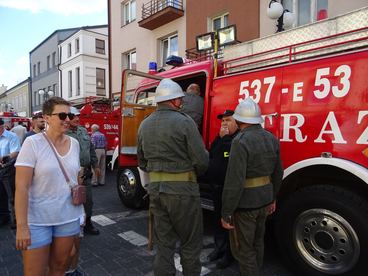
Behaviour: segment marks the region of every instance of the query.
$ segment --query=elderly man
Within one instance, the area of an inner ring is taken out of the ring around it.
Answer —
[[[181,111],[185,113],[191,117],[194,120],[200,130],[202,124],[203,112],[204,102],[202,97],[201,96],[200,86],[198,84],[192,83],[194,84],[191,84],[187,87],[185,95],[183,99]]]
[[[99,127],[96,123],[91,126],[92,133],[91,137],[91,141],[94,146],[97,157],[98,160],[97,165],[100,169],[101,174],[98,177],[95,172],[93,172],[92,181],[92,186],[96,187],[97,186],[104,186],[105,184],[105,180],[106,158],[106,149],[107,143],[105,135],[99,131]]]
[[[15,183],[15,169],[14,164],[17,156],[20,150],[20,141],[16,134],[9,131],[5,129],[4,125],[4,121],[0,118],[0,187],[1,185],[0,191],[5,192],[7,196],[8,200],[8,207],[5,203],[0,210],[0,217],[1,215],[6,222],[6,218],[9,214],[9,207],[10,209],[11,228],[15,229],[16,225],[14,207]],[[5,199],[6,197],[4,194],[0,195],[0,199],[1,198]]]
[[[150,196],[150,209],[154,218],[154,230],[157,246],[157,252],[154,263],[154,275],[175,275],[174,255],[177,241],[181,243],[180,255],[184,275],[200,275],[201,267],[199,258],[202,246],[202,234],[203,230],[202,213],[199,194],[199,186],[197,182],[197,175],[201,175],[206,171],[208,164],[208,155],[201,137],[193,120],[179,110],[184,94],[180,86],[175,82],[169,79],[163,79],[157,87],[155,99],[158,106],[156,111],[149,116],[141,123],[138,133],[138,150],[137,148],[139,166],[142,170],[148,172],[150,180],[148,187],[148,192]]]
[[[222,223],[223,227],[230,230],[230,240],[232,253],[239,263],[241,275],[249,275],[256,276],[261,275],[261,270],[263,259],[265,224],[267,215],[274,212],[276,196],[280,188],[283,175],[283,171],[280,158],[280,150],[279,143],[275,136],[261,127],[263,120],[259,106],[250,97],[239,103],[233,116],[237,123],[240,129],[239,134],[233,139],[223,192],[222,201]]]

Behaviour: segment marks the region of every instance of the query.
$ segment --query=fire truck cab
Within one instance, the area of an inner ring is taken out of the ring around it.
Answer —
[[[31,121],[29,118],[25,117],[18,116],[17,113],[13,112],[1,112],[0,114],[0,118],[2,118],[4,122],[5,128],[9,130],[13,128],[15,126],[19,124],[20,121],[27,129],[27,131],[29,131],[31,127]]]
[[[185,90],[189,84],[196,83],[200,86],[204,100],[204,112],[201,133],[207,149],[220,130],[220,121],[215,117],[226,109],[234,109],[241,100],[249,96],[260,105],[265,121],[263,126],[279,139],[284,170],[283,184],[277,200],[277,210],[271,219],[280,251],[285,260],[301,274],[308,275],[365,275],[368,252],[368,90],[368,7],[348,14],[245,43],[224,48],[224,58],[217,63],[212,59],[188,62],[170,70],[152,75],[129,70],[123,72],[122,79],[121,110],[122,114],[119,145],[119,171],[117,181],[118,192],[124,204],[137,209],[145,204],[145,190],[141,184],[136,155],[137,130],[142,120],[156,109],[153,101],[156,88],[161,78],[172,78]],[[208,191],[208,183],[199,183],[204,207],[211,209],[211,200]]]

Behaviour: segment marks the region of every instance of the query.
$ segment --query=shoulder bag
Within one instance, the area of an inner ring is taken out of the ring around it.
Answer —
[[[43,131],[43,134],[50,146],[53,151],[56,158],[62,171],[67,183],[71,189],[72,202],[74,205],[78,205],[83,204],[86,202],[86,188],[84,185],[80,185],[78,184],[74,186],[71,185],[70,180],[65,170],[61,161],[58,156],[54,147],[49,139],[45,133]]]

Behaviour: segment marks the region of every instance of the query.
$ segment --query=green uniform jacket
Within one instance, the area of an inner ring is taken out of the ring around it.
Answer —
[[[283,174],[282,163],[281,165],[279,142],[273,134],[265,130],[259,125],[252,125],[240,131],[238,135],[233,139],[223,192],[222,201],[223,205],[222,210],[222,217],[225,219],[232,215],[236,209],[257,209],[266,206],[274,201],[281,185]],[[271,176],[271,184],[258,187],[246,188],[243,186],[247,178],[255,178],[263,176]]]
[[[149,172],[168,172],[172,173],[181,172],[195,171],[197,176],[204,174],[207,169],[209,160],[208,153],[205,148],[200,134],[193,120],[185,114],[170,107],[161,105],[157,110],[144,120],[141,124],[138,131],[138,148],[137,148],[139,167],[143,170]],[[195,195],[199,195],[199,188],[197,184],[192,182],[163,182],[159,183],[155,182],[150,184],[148,188],[148,192],[162,192],[172,194]]]
[[[72,129],[67,130],[66,134],[74,138],[79,142],[80,148],[80,163],[81,167],[88,167],[92,166],[93,168],[97,166],[96,165],[98,161],[96,153],[93,145],[91,142],[90,136],[85,128],[81,126],[78,126],[76,130],[70,130]]]

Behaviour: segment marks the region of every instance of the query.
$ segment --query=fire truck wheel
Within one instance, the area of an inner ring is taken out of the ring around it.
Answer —
[[[368,259],[368,204],[360,196],[343,188],[326,185],[319,185],[303,188],[290,195],[287,199],[278,206],[275,223],[275,233],[279,249],[285,261],[300,274],[311,275],[366,275],[366,263]]]
[[[130,208],[139,209],[143,208],[147,206],[147,201],[144,197],[146,193],[142,187],[140,181],[139,173],[136,167],[128,167],[127,168],[123,168],[119,170],[117,177],[117,188],[118,194],[121,200],[124,205]]]

